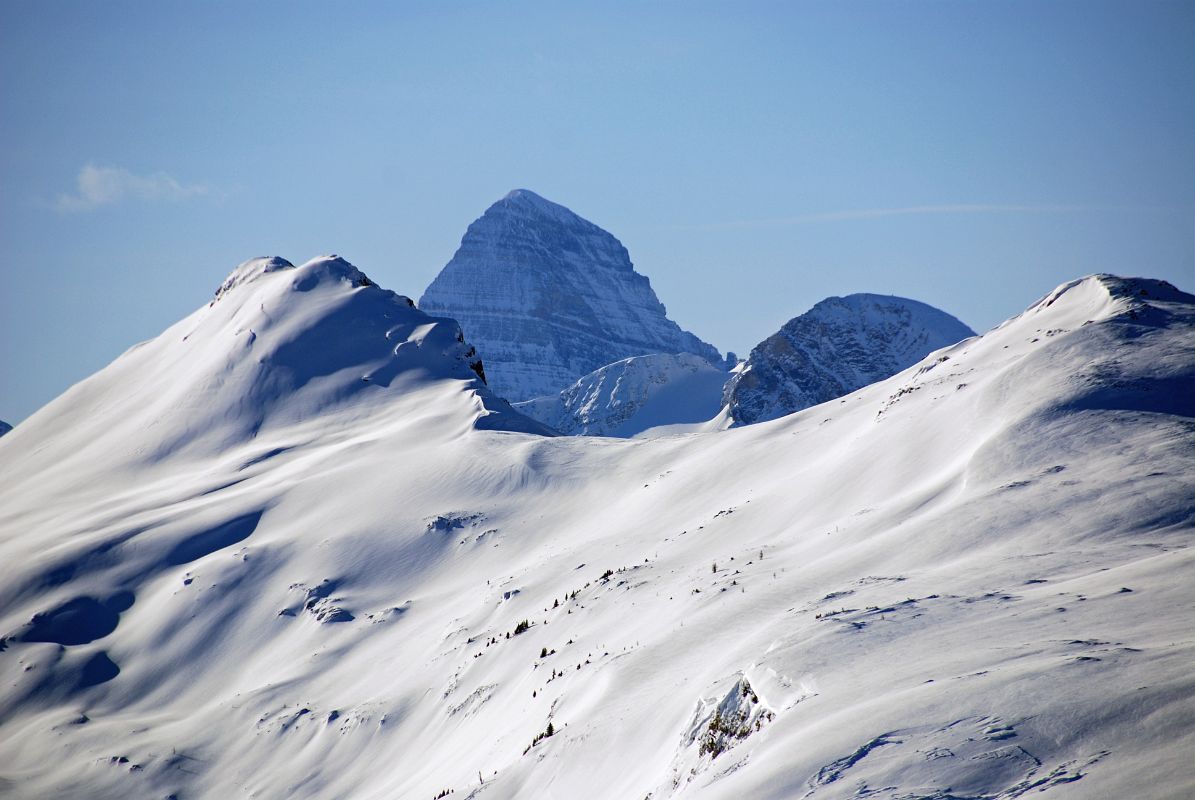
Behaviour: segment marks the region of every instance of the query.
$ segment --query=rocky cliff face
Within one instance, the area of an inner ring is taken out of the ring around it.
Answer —
[[[830,297],[818,303],[811,310],[789,321],[775,334],[754,347],[742,369],[727,384],[723,398],[736,425],[766,421],[831,400],[888,377],[916,363],[931,352],[976,334],[954,317],[924,303],[903,298],[869,294],[856,294],[843,297]]]
[[[627,357],[656,353],[692,353],[710,361],[719,361],[718,351],[668,319],[647,278],[635,271],[625,247],[612,235],[569,210],[526,190],[515,190],[489,208],[484,215],[469,226],[457,252],[425,292],[418,305],[424,312],[456,318],[484,360],[490,389],[513,402],[557,393],[595,369]]]

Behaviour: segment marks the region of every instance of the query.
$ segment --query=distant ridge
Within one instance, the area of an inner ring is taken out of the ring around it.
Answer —
[[[756,346],[725,390],[723,400],[735,424],[749,424],[769,420],[840,397],[905,369],[933,351],[974,335],[974,331],[952,316],[920,301],[874,294],[855,294],[844,297],[829,297],[785,324],[779,331]]]
[[[728,376],[728,372],[690,353],[668,354],[661,353],[627,358],[602,367],[583,377],[559,393],[514,404],[517,410],[567,435],[631,437],[658,426],[691,425],[710,421],[719,411],[719,399]]]

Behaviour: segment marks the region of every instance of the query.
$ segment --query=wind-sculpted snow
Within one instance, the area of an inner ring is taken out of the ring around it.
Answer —
[[[719,413],[723,388],[729,375],[699,356],[682,354],[657,354],[624,359],[596,370],[557,394],[515,404],[516,409],[562,433],[576,435],[629,437],[660,426],[690,425],[709,421]]]
[[[718,351],[668,319],[647,278],[635,271],[625,247],[613,236],[565,208],[526,190],[515,190],[489,208],[483,216],[470,225],[456,254],[429,286],[418,304],[425,311],[458,319],[484,359],[492,391],[514,402],[559,392],[589,372],[627,357],[655,353],[694,353],[711,362],[719,361]]]
[[[188,379],[241,360],[249,326],[270,349],[294,338],[256,316],[289,297],[287,313],[322,321],[354,293],[373,292],[341,267],[304,292],[301,272],[268,271],[227,291],[209,310],[223,321],[209,331],[202,312],[77,387],[0,439],[0,794],[17,798],[338,797],[835,798],[1176,798],[1195,794],[1191,615],[1195,561],[1195,299],[1161,282],[1096,276],[1065,285],[996,329],[948,347],[877,384],[778,420],[718,432],[645,439],[545,436],[481,428],[486,400],[462,353],[406,327],[402,346],[429,359],[375,382],[390,359],[363,358],[341,381],[324,353],[303,379],[251,372],[270,383],[270,410],[233,399],[252,390],[231,366],[223,383]],[[167,415],[156,400],[179,381],[204,399]],[[204,358],[170,357],[186,336],[213,344]]]
[[[953,317],[923,303],[903,298],[866,294],[824,299],[809,311],[789,321],[778,332],[753,348],[744,366],[726,387],[723,400],[736,424],[748,424],[772,419],[837,398],[901,371],[936,350],[974,335],[973,331]]]

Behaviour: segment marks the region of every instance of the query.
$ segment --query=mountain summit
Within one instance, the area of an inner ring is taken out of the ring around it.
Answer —
[[[726,386],[723,400],[736,424],[749,424],[769,420],[840,397],[902,371],[934,351],[975,335],[971,329],[954,317],[927,304],[904,298],[871,294],[854,294],[843,297],[829,297],[790,321],[752,350],[745,364]]]
[[[286,439],[318,417],[325,431],[341,424],[351,429],[367,409],[376,408],[387,419],[430,405],[455,417],[460,425],[546,432],[545,428],[518,414],[486,389],[482,363],[454,320],[427,316],[406,297],[381,288],[349,262],[333,254],[297,266],[279,257],[250,259],[232,270],[209,302],[150,341],[135,345],[104,369],[76,385],[21,424],[18,440],[33,444],[25,466],[67,471],[75,463],[112,462],[131,453],[138,462],[155,463],[231,452],[275,437]],[[75,438],[58,435],[69,430]]]
[[[418,305],[424,312],[456,318],[484,359],[491,390],[513,401],[556,393],[591,371],[624,358],[654,353],[692,353],[712,362],[719,361],[718,351],[669,319],[646,277],[636,272],[625,247],[614,236],[564,207],[523,188],[508,193],[469,226],[455,255],[426,290]]]

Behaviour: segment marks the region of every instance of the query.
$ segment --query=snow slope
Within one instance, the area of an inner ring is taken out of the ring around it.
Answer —
[[[901,371],[936,350],[974,335],[973,331],[957,319],[927,304],[904,298],[870,294],[855,294],[844,297],[830,297],[816,304],[811,310],[789,321],[779,331],[753,348],[744,366],[727,386],[723,400],[735,424],[748,424],[772,419],[837,398]]]
[[[469,226],[457,252],[426,290],[418,305],[427,312],[457,318],[485,360],[493,391],[514,402],[557,393],[593,370],[627,357],[655,353],[692,353],[717,363],[718,351],[668,319],[647,278],[635,271],[625,247],[614,236],[563,207],[524,189],[510,192]]]
[[[261,342],[267,325],[253,286],[240,287],[56,400],[0,442],[0,793],[15,797],[437,797],[775,798],[1179,798],[1195,793],[1195,640],[1191,626],[1195,476],[1195,299],[1157,281],[1094,276],[1063,286],[1009,322],[853,394],[771,422],[703,435],[628,440],[547,436],[479,428],[487,398],[468,377],[467,355],[403,328],[412,366],[387,372],[369,358],[338,370],[319,305],[370,293],[343,277],[303,293],[286,273],[272,277],[329,358],[311,381],[268,379],[261,404],[237,400],[253,387],[234,378],[252,327]],[[187,384],[192,363],[220,379]],[[249,289],[238,313],[216,311]]]
[[[560,432],[571,435],[631,437],[657,427],[704,423],[716,416],[721,408],[721,396],[729,374],[699,356],[682,354],[656,354],[627,358],[595,370],[559,393],[514,404],[516,409]]]
[[[134,346],[106,369],[68,390],[12,433],[13,442],[34,443],[29,468],[63,470],[74,463],[148,466],[166,459],[223,454],[276,428],[291,428],[335,411],[367,417],[377,405],[388,411],[394,399],[434,379],[451,379],[468,406],[476,408],[490,426],[506,420],[513,428],[543,430],[485,390],[479,380],[484,366],[453,320],[432,317],[418,310],[408,298],[381,289],[347,261],[331,255],[296,267],[280,257],[252,259],[238,266],[217,291],[213,300],[154,339]],[[85,439],[62,438],[62,430],[89,431]]]

